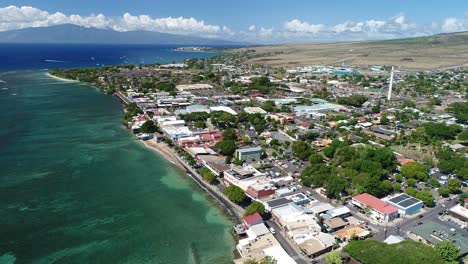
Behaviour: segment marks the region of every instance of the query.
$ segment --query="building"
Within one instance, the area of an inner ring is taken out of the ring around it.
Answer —
[[[261,147],[249,147],[251,148],[247,148],[237,149],[235,155],[238,160],[250,162],[252,161],[256,161],[260,160],[262,152],[262,151]]]
[[[245,216],[243,220],[243,225],[245,229],[249,229],[251,226],[264,223],[262,218],[259,213],[255,212],[254,214]]]
[[[465,203],[465,207],[459,204],[453,207],[449,210],[450,215],[461,220],[465,222],[468,222],[468,210],[466,206],[466,201]]]
[[[208,84],[188,84],[184,85],[177,85],[176,88],[177,90],[182,91],[191,91],[202,90],[213,89],[213,86]]]
[[[259,107],[245,107],[244,109],[244,113],[245,112],[249,114],[257,114],[266,115],[267,113],[266,111]]]
[[[347,217],[351,215],[351,212],[349,208],[345,206],[340,206],[335,208],[334,208],[327,211],[326,212],[323,216],[324,219],[330,219],[340,217],[338,218],[343,218]]]
[[[309,257],[314,258],[330,251],[335,243],[335,239],[332,235],[324,233],[320,233],[315,236],[310,238],[299,244],[298,243],[299,248],[303,253]]]
[[[335,232],[335,235],[341,238],[341,239],[350,240],[354,237],[360,238],[364,238],[368,236],[370,233],[370,232],[359,226],[355,225],[351,225],[347,227],[342,229]]]
[[[348,224],[341,218],[331,218],[333,219],[324,220],[323,224],[327,231],[330,232],[334,232],[345,227]]]
[[[289,199],[285,198],[277,198],[279,199],[275,199],[265,202],[263,202],[266,211],[270,212],[274,209],[285,206],[289,204],[293,203],[293,201]]]
[[[442,241],[449,241],[455,244],[460,249],[460,253],[462,256],[468,254],[468,231],[464,229],[458,229],[452,228],[442,223],[434,221],[429,221],[427,222],[422,222],[411,229],[409,237],[414,240],[423,242],[429,245],[434,245]]]
[[[410,196],[406,194],[400,194],[391,198],[385,199],[388,203],[398,208],[398,213],[402,216],[404,216],[412,214],[418,212],[423,206],[423,202],[420,200]]]
[[[367,210],[368,207],[369,211],[370,217],[378,221],[387,222],[397,218],[398,216],[398,209],[392,205],[389,204],[367,193],[364,193],[359,195],[352,198],[352,204],[362,209]]]

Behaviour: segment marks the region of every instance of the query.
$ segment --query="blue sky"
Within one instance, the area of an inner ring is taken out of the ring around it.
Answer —
[[[69,1],[63,0],[0,0],[0,30],[4,30],[36,26],[48,26],[67,22],[91,27],[107,27],[122,31],[138,29],[230,39],[242,39],[261,43],[296,42],[313,42],[343,40],[378,39],[426,35],[434,33],[468,30],[468,0],[429,1],[415,0],[372,1],[368,0],[345,1],[331,0],[322,1],[304,0],[289,1],[263,0],[239,0],[235,1],[205,0],[172,0],[167,1],[157,0],[110,1],[90,0]]]

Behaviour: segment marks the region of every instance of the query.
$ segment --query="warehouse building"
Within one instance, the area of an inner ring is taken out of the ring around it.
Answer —
[[[398,213],[402,216],[413,214],[419,211],[423,206],[423,202],[420,200],[410,196],[406,194],[400,194],[391,198],[383,199],[385,200],[390,204],[398,208]]]

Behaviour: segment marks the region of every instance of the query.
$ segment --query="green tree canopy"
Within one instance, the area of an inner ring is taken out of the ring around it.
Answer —
[[[313,152],[313,151],[310,145],[307,143],[303,141],[294,141],[292,144],[292,148],[293,154],[302,160],[307,160],[309,157]]]
[[[401,170],[401,174],[405,177],[409,179],[415,178],[418,180],[422,181],[426,181],[428,176],[428,169],[422,164],[418,162],[411,162],[402,166]]]
[[[460,192],[461,184],[462,183],[458,180],[452,178],[447,180],[447,186],[450,192],[454,194]]]
[[[342,254],[338,251],[333,251],[325,255],[325,260],[327,264],[341,264],[343,263],[341,255]]]
[[[200,168],[200,173],[205,181],[206,181],[211,184],[212,183],[215,181],[216,177],[216,175],[210,170],[206,168],[202,168],[201,170]]]
[[[326,193],[327,197],[338,199],[341,198],[341,193],[344,192],[349,185],[348,181],[344,179],[337,177],[333,176],[328,179],[327,189],[326,187]]]
[[[255,213],[256,212],[262,215],[265,213],[265,208],[263,204],[260,202],[256,201],[252,203],[246,208],[244,215],[251,215]]]
[[[223,140],[215,144],[215,146],[218,150],[219,148],[220,153],[227,156],[231,156],[232,157],[235,152],[235,151],[237,148],[235,141],[231,140]]]
[[[434,198],[430,190],[429,189],[425,189],[417,193],[415,197],[420,200],[423,201],[424,205],[428,207],[432,207],[434,204]]]
[[[450,193],[450,190],[446,187],[439,187],[438,190],[439,195],[443,197],[448,197]]]
[[[145,133],[153,133],[157,131],[157,128],[155,124],[152,120],[149,120],[144,123],[143,124],[140,128],[140,132]]]
[[[448,241],[443,241],[438,243],[434,246],[434,247],[436,251],[444,260],[448,262],[452,262],[456,261],[460,254],[460,252],[457,246],[452,243]]]
[[[224,189],[224,194],[232,201],[236,203],[241,203],[245,198],[245,194],[243,190],[237,186],[233,185],[230,185]]]

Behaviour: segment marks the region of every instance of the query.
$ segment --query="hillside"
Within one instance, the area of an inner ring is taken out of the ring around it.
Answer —
[[[250,62],[278,66],[323,65],[340,65],[344,63],[346,65],[389,65],[400,66],[404,69],[415,70],[422,70],[439,68],[462,65],[468,65],[468,32],[459,32],[461,33],[442,34],[424,37],[377,41],[351,42],[316,44],[297,44],[251,47],[249,49],[254,50],[258,53],[271,53],[272,55],[252,59]]]
[[[103,29],[89,28],[68,24],[46,27],[30,28],[0,32],[0,43],[75,43],[112,44],[165,44],[188,45],[240,45],[242,44],[218,39],[201,38],[192,36],[180,35],[146,31],[136,31],[120,32],[109,29]]]

